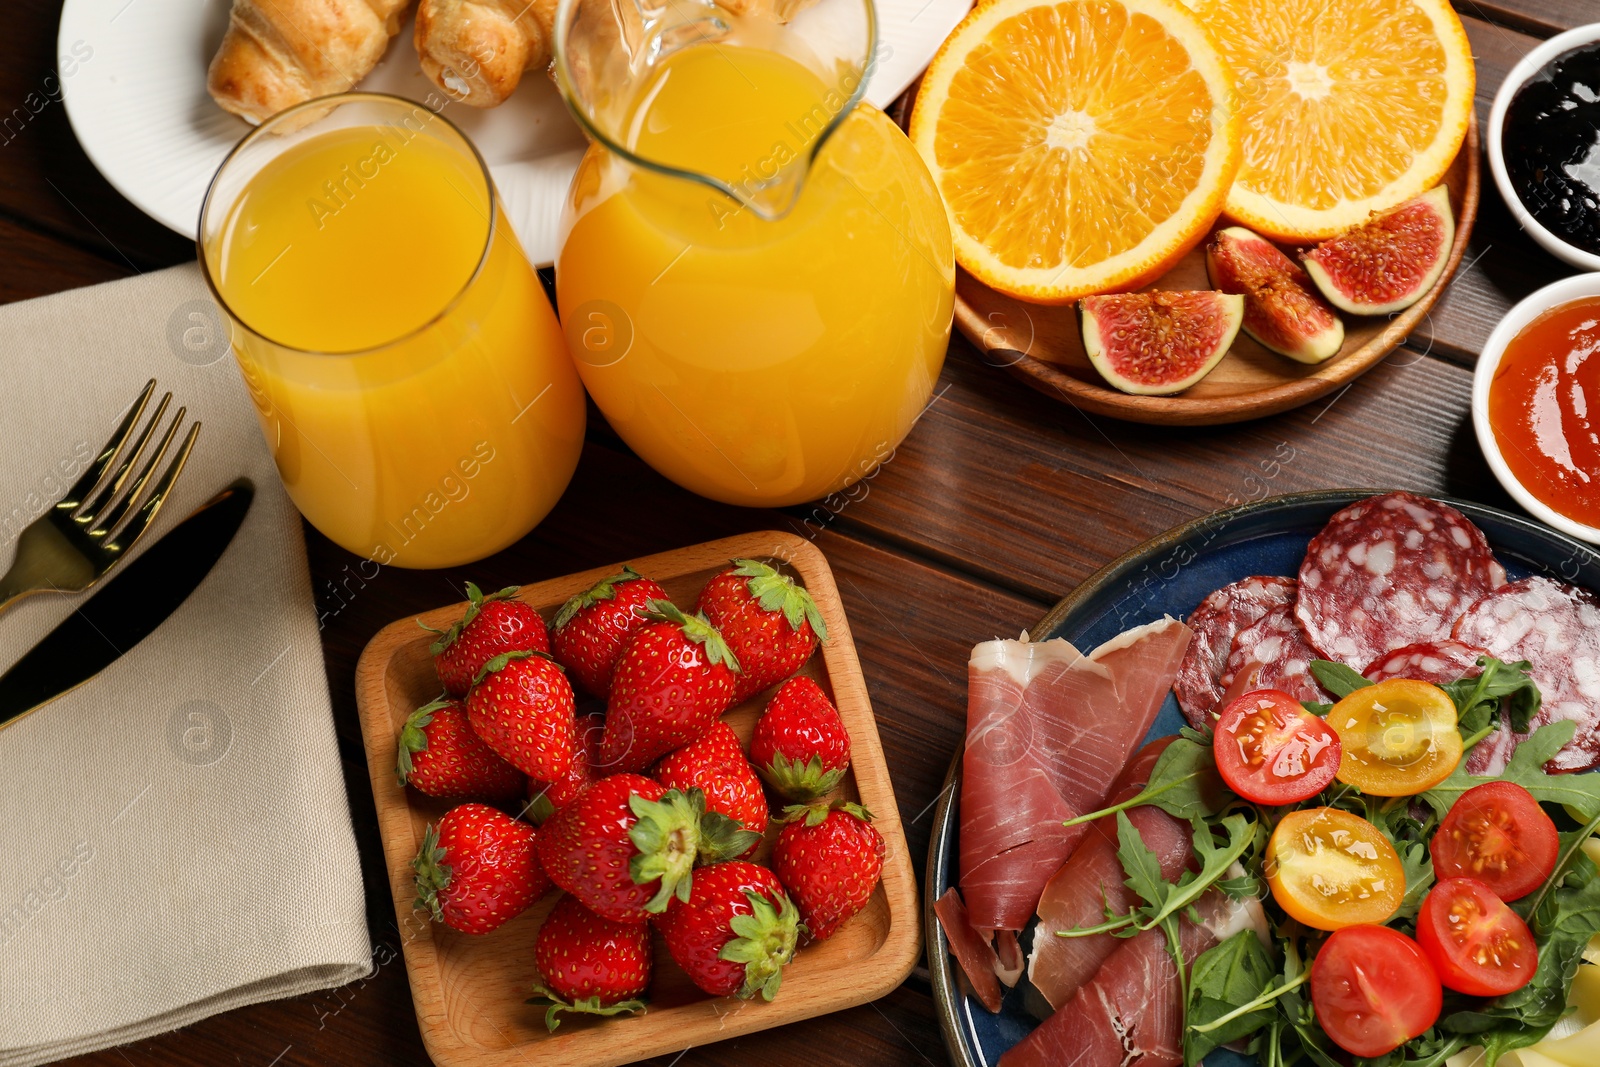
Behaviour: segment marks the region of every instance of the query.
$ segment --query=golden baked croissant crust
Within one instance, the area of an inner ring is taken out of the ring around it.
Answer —
[[[495,107],[512,94],[526,70],[549,67],[552,57],[552,39],[556,0],[420,0],[415,29],[415,45],[425,74],[452,98],[479,108]]]
[[[399,29],[410,0],[233,0],[228,29],[208,71],[208,91],[221,107],[257,124],[285,109],[315,97],[347,91],[372,70]]]

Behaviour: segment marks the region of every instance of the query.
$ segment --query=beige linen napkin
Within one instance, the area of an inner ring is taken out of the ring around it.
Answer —
[[[170,1030],[229,1008],[348,983],[371,970],[361,876],[348,812],[299,520],[279,481],[199,271],[192,265],[0,308],[0,573],[9,566],[18,532],[58,499],[91,460],[147,378],[204,424],[186,470],[141,549],[242,474],[255,482],[255,501],[233,542],[203,583],[159,629],[81,688],[0,733],[0,1067],[40,1063]],[[83,599],[50,594],[27,598],[0,616],[0,672],[12,664]]]

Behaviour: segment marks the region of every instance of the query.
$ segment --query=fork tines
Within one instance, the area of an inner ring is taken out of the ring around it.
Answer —
[[[69,521],[104,551],[117,554],[130,549],[155,518],[187,460],[202,424],[197,421],[191,424],[175,454],[152,483],[152,476],[167,454],[187,412],[182,406],[172,417],[153,452],[130,482],[130,477],[144,455],[173,398],[171,392],[164,393],[148,421],[142,419],[157,384],[154,378],[149,380],[95,460],[55,507],[57,521]]]

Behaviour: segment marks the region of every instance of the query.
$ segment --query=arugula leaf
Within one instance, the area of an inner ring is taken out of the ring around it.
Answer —
[[[1464,759],[1444,782],[1420,795],[1442,818],[1463,792],[1477,785],[1496,780],[1509,781],[1524,787],[1540,802],[1569,806],[1586,820],[1600,814],[1600,774],[1575,774],[1547,775],[1542,766],[1573,738],[1577,724],[1569,719],[1540,726],[1529,738],[1518,745],[1504,771],[1496,777],[1476,777],[1466,774]]]
[[[1193,841],[1195,855],[1200,861],[1200,871],[1185,871],[1176,884],[1166,883],[1169,890],[1163,903],[1154,910],[1144,927],[1148,929],[1189,907],[1226,874],[1231,866],[1251,847],[1257,826],[1244,812],[1235,812],[1223,818],[1219,826],[1225,836],[1225,843],[1219,846],[1214,839],[1212,828],[1203,821],[1196,819]],[[1119,820],[1126,821],[1126,817],[1119,814]]]
[[[1190,999],[1184,1036],[1184,1062],[1191,1067],[1200,1063],[1204,1056],[1219,1046],[1246,1036],[1266,1026],[1274,1017],[1274,1007],[1269,1003],[1234,1018],[1207,1032],[1196,1030],[1251,1004],[1271,988],[1277,977],[1277,971],[1256,933],[1249,929],[1240,931],[1199,956],[1192,967]]]
[[[1435,881],[1435,874],[1427,846],[1419,843],[1396,848],[1405,874],[1406,889],[1401,902],[1391,922],[1397,919],[1408,921],[1414,920],[1427,893]]]
[[[1217,771],[1212,748],[1180,735],[1162,752],[1151,772],[1149,782],[1139,794],[1119,804],[1068,820],[1062,824],[1068,827],[1147,804],[1153,805],[1180,819],[1189,820],[1218,813],[1232,798]]]
[[[1372,685],[1372,682],[1350,667],[1336,662],[1314,658],[1309,665],[1311,673],[1322,686],[1337,699],[1341,699],[1358,689]]]
[[[1165,880],[1161,872],[1159,859],[1145,843],[1125,813],[1117,812],[1118,849],[1116,853],[1126,875],[1125,882],[1148,906],[1158,908],[1163,905],[1174,886]]]
[[[1485,654],[1476,660],[1482,672],[1475,678],[1465,678],[1440,686],[1449,694],[1456,705],[1464,736],[1469,736],[1485,728],[1496,711],[1501,712],[1514,731],[1525,734],[1541,703],[1541,694],[1528,672],[1531,664],[1525,660],[1509,663]]]
[[[1155,928],[1180,916],[1229,872],[1229,868],[1254,845],[1258,827],[1244,812],[1231,813],[1220,821],[1225,843],[1218,846],[1211,827],[1202,820],[1195,820],[1193,847],[1200,864],[1199,870],[1186,870],[1175,884],[1162,879],[1158,859],[1144,843],[1125,813],[1117,812],[1119,848],[1116,852],[1126,874],[1125,884],[1145,902],[1121,916],[1108,914],[1106,924],[1056,931],[1058,936],[1071,937],[1110,931],[1124,937]]]

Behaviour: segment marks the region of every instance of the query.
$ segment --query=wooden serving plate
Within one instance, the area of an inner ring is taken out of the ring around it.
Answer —
[[[1442,276],[1419,302],[1395,316],[1361,317],[1341,313],[1347,333],[1340,352],[1319,365],[1304,365],[1270,351],[1241,331],[1227,356],[1199,383],[1174,396],[1141,396],[1122,393],[1105,382],[1084,354],[1076,307],[1035,305],[998,293],[958,268],[955,324],[989,362],[1002,367],[1040,391],[1088,412],[1143,423],[1173,425],[1216,425],[1260,418],[1304,405],[1354,380],[1398,347],[1427,314],[1453,276],[1464,253],[1477,215],[1480,189],[1480,159],[1477,123],[1474,117],[1464,144],[1445,177],[1456,225],[1455,240]],[[1201,244],[1145,290],[1210,290]],[[1216,226],[1230,225],[1225,217]]]
[[[858,1005],[888,993],[908,977],[921,951],[915,878],[872,711],[846,617],[826,560],[814,545],[790,533],[751,533],[626,562],[661,583],[680,606],[692,605],[703,583],[736,556],[781,560],[811,593],[827,625],[829,640],[802,671],[832,693],[851,739],[852,767],[837,792],[870,808],[888,849],[881,882],[867,906],[825,942],[804,946],[784,972],[780,993],[772,1003],[708,997],[691,984],[655,935],[655,975],[647,1013],[608,1019],[567,1015],[555,1033],[546,1031],[542,1008],[524,1004],[536,975],[532,950],[537,929],[557,897],[554,892],[494,933],[476,938],[427,921],[426,913],[414,908],[413,860],[428,822],[436,822],[454,803],[426,797],[398,785],[394,772],[398,732],[410,710],[436,697],[440,689],[428,650],[431,639],[417,622],[444,629],[465,612],[465,602],[390,623],[366,646],[356,670],[357,703],[407,971],[424,1043],[438,1067],[605,1067],[666,1054]],[[518,595],[549,619],[566,599],[620,569],[621,563],[523,587]],[[767,695],[761,693],[724,716],[746,744]],[[763,863],[778,828],[773,826],[755,859]]]

